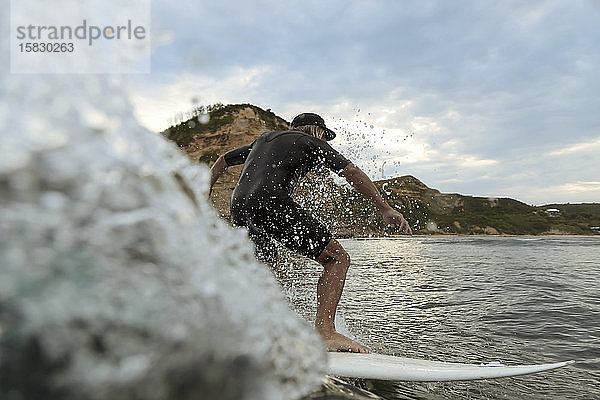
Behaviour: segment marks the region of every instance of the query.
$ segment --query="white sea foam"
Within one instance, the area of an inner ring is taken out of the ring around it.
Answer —
[[[11,75],[2,70],[0,109],[9,111],[0,116],[0,314],[0,372],[9,376],[2,389],[27,398],[34,389],[49,400],[60,391],[62,398],[116,399],[137,397],[149,399],[170,398],[296,398],[319,386],[326,356],[319,338],[307,323],[290,311],[267,268],[255,260],[245,231],[234,230],[221,221],[206,200],[207,169],[191,163],[159,135],[146,130],[135,121],[121,78],[95,75]],[[40,377],[33,385],[21,377]],[[4,40],[0,51],[8,53]]]

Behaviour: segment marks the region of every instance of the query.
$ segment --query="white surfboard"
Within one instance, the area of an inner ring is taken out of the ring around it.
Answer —
[[[495,362],[480,365],[442,362],[407,358],[376,354],[364,354],[337,352],[328,352],[328,374],[336,376],[370,379],[405,381],[448,381],[486,379],[505,377],[529,374],[563,367],[575,363],[573,361],[545,364],[508,366]]]

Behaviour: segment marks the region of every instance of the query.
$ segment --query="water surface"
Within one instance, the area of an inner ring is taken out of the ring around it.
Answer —
[[[600,399],[600,237],[454,237],[411,237],[340,241],[351,256],[352,264],[340,306],[340,328],[380,353],[442,361],[474,363],[498,361],[509,365],[577,360],[577,365],[541,374],[495,380],[440,383],[394,383],[375,381],[348,381],[385,398],[433,399],[437,398],[460,399],[468,398],[485,399]],[[316,303],[315,286],[321,270],[316,264],[295,259],[277,274],[297,311],[309,320],[313,320]]]

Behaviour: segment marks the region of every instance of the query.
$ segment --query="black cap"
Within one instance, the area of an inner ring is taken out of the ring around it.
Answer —
[[[312,113],[302,113],[294,118],[291,124],[292,128],[309,125],[315,125],[320,127],[324,129],[325,133],[325,139],[328,141],[332,140],[336,137],[336,133],[330,129],[326,127],[325,123],[322,117],[316,114]]]

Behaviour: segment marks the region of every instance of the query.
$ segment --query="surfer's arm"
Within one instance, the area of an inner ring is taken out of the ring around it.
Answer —
[[[212,190],[214,185],[221,175],[227,170],[228,166],[227,161],[226,163],[225,158],[222,154],[215,162],[211,168],[210,173],[210,178],[209,197],[212,193]]]
[[[353,186],[355,190],[374,203],[374,204],[381,213],[391,207],[385,201],[381,196],[374,184],[370,179],[360,168],[356,167],[353,163],[349,163],[342,171],[341,175]]]
[[[210,178],[209,197],[212,193],[212,189],[214,185],[221,175],[226,171],[229,166],[238,165],[244,164],[251,150],[254,143],[253,143],[239,147],[228,152],[220,156],[213,165],[210,172]]]
[[[356,167],[353,163],[350,163],[343,169],[341,174],[354,188],[357,191],[372,202],[382,214],[385,223],[400,228],[401,232],[408,234],[412,234],[411,228],[401,213],[391,207],[382,197],[372,181],[360,168]]]

